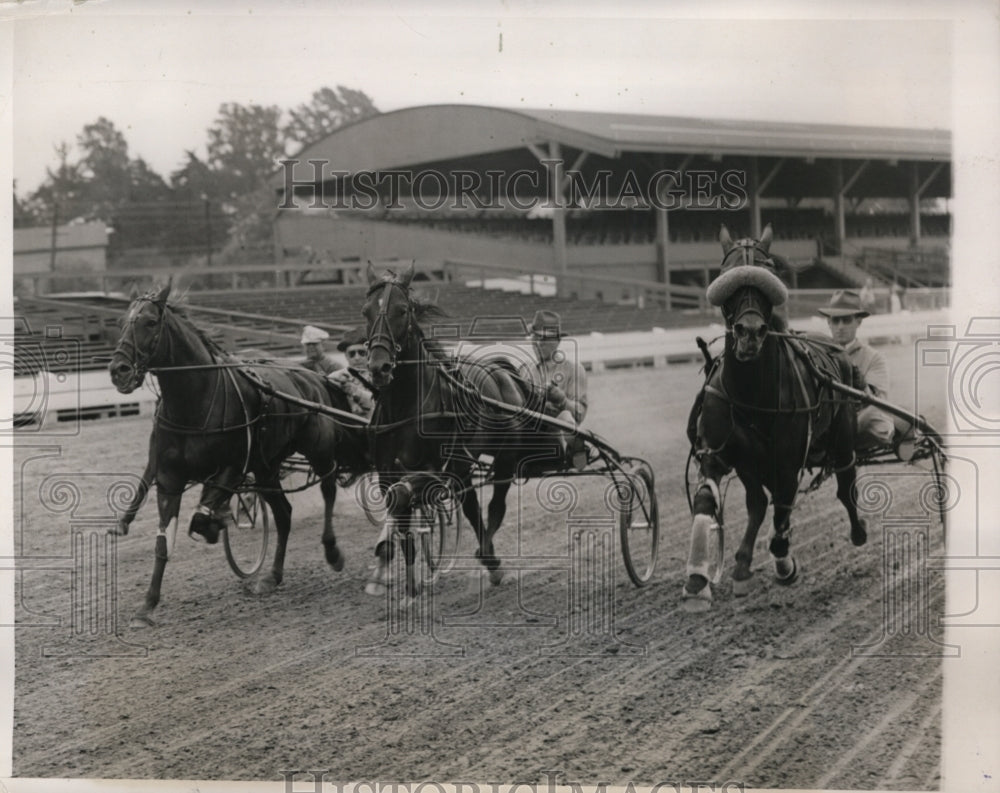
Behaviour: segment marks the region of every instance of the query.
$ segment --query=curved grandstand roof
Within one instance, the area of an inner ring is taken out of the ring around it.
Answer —
[[[779,157],[875,159],[948,162],[951,158],[951,133],[946,130],[686,118],[682,117],[578,111],[510,109],[472,105],[432,105],[407,108],[374,116],[347,126],[302,150],[295,158],[301,161],[323,160],[328,168],[350,171],[378,170],[436,161],[450,160],[552,141],[576,149],[614,158],[628,152],[699,154],[715,156],[748,155]],[[279,174],[273,183],[280,189],[284,176]],[[297,179],[306,175],[296,168]]]

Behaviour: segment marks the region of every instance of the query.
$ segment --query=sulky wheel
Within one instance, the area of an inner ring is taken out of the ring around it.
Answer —
[[[628,475],[627,481],[622,485],[626,490],[627,499],[623,497],[619,515],[621,550],[627,573],[634,584],[640,587],[644,586],[651,580],[656,564],[659,536],[658,511],[652,471],[644,464]]]
[[[257,573],[265,562],[269,538],[270,521],[268,506],[256,491],[237,492],[233,512],[233,522],[227,522],[223,535],[225,554],[231,568],[241,578],[248,578]]]
[[[422,580],[427,583],[434,583],[440,575],[451,570],[455,563],[457,555],[460,529],[460,512],[457,502],[449,497],[424,502],[418,507],[415,516],[415,531],[419,539],[420,547]]]

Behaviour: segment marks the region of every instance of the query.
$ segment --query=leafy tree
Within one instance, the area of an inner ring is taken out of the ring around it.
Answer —
[[[336,89],[324,87],[314,92],[309,103],[300,105],[289,111],[290,119],[282,129],[288,139],[298,145],[298,150],[329,135],[344,125],[378,114],[379,112],[371,98],[361,91],[338,85]]]
[[[277,161],[285,154],[280,122],[281,111],[277,106],[243,105],[227,102],[221,106],[214,126],[208,130],[207,159],[206,163],[212,175],[210,197],[234,201],[251,193],[264,182],[277,167]]]

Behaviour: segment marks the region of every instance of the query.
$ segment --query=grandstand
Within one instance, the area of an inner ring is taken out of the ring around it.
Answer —
[[[96,273],[15,272],[24,288],[16,305],[14,372],[19,381],[78,372],[111,401],[104,371],[127,299],[116,291],[177,277],[195,322],[226,349],[284,358],[300,355],[299,338],[304,323],[327,328],[333,336],[359,323],[367,260],[397,269],[413,259],[417,265],[416,287],[451,314],[437,331],[446,335],[517,335],[538,308],[558,310],[568,333],[584,339],[703,325],[719,319],[704,299],[704,288],[718,272],[718,228],[724,223],[734,236],[758,235],[766,222],[774,228],[773,252],[787,259],[791,317],[808,317],[838,287],[873,282],[880,311],[888,311],[890,285],[905,287],[907,309],[936,309],[947,303],[949,276],[950,135],[937,131],[740,122],[458,106],[417,107],[377,116],[341,129],[298,155],[299,165],[278,172],[273,183],[281,204],[274,222],[274,262],[187,267],[114,268]],[[444,191],[402,190],[393,196],[380,189],[373,204],[355,207],[352,178],[384,169],[441,174]],[[483,180],[484,189],[451,191],[451,177],[460,172],[485,178],[491,173],[527,175],[513,192]],[[674,173],[683,194],[667,208],[645,180],[665,170]],[[584,183],[606,173],[605,192],[568,201],[572,172]],[[302,164],[312,159],[338,165],[351,179],[329,178]],[[726,177],[735,173],[745,178],[741,200],[726,205]],[[633,200],[607,206],[633,176],[640,186]],[[78,289],[88,277],[97,293],[69,296],[52,294],[61,287]],[[323,206],[331,194],[347,205]],[[697,177],[711,187],[698,194]]]

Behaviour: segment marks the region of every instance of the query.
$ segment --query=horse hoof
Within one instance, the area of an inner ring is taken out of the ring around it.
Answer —
[[[262,597],[270,596],[276,591],[278,584],[271,576],[265,576],[254,581],[250,587],[253,594]]]
[[[133,615],[128,626],[133,629],[142,629],[154,627],[156,624],[150,615],[143,612],[140,612]]]
[[[504,576],[504,572],[501,568],[497,568],[489,571],[489,579],[490,583],[494,586],[498,586],[502,581]]]
[[[344,566],[344,556],[337,546],[333,546],[332,548],[328,547],[326,551],[326,557],[329,565],[334,571],[339,572],[343,570]]]
[[[125,523],[119,523],[112,529],[108,529],[107,533],[113,536],[127,536],[129,531],[129,525]]]
[[[752,586],[752,578],[749,577],[745,579],[733,579],[733,592],[735,597],[740,598],[748,596],[750,594]]]
[[[852,526],[851,533],[851,541],[854,546],[857,547],[863,546],[867,541],[867,534],[866,527],[863,521],[859,521],[859,526],[856,528]]]
[[[377,596],[383,595],[387,592],[387,588],[385,584],[379,581],[371,580],[365,586],[364,592],[368,595]]]
[[[686,585],[682,590],[682,610],[688,613],[704,613],[711,609],[712,597],[711,585],[706,583],[701,589],[694,593],[687,591]]]
[[[794,583],[798,577],[798,571],[797,564],[792,556],[781,559],[775,559],[775,580],[779,585],[788,586]]]

